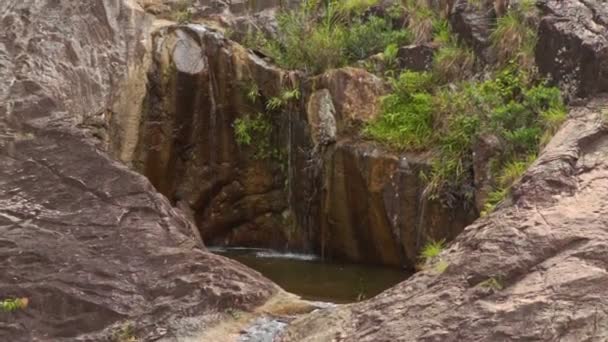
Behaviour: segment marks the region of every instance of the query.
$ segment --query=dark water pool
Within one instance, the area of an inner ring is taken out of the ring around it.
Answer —
[[[235,248],[209,248],[214,252],[234,259],[260,272],[286,290],[299,295],[306,299],[337,303],[347,303],[371,297],[407,278],[411,274],[403,269],[353,264],[323,262],[313,255],[282,253],[261,249]]]

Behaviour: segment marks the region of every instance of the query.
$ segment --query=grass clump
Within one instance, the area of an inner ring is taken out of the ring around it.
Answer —
[[[480,284],[481,287],[487,288],[495,291],[499,291],[503,289],[504,287],[503,282],[500,277],[491,277],[481,283]]]
[[[135,335],[133,325],[129,324],[125,324],[115,331],[112,337],[113,342],[138,342],[139,340]]]
[[[258,32],[250,32],[242,43],[247,46],[261,51],[271,57],[280,66],[291,69],[301,69],[307,72],[315,74],[331,68],[340,67],[383,51],[390,44],[403,45],[410,41],[410,35],[407,30],[395,29],[393,21],[390,17],[384,18],[372,15],[366,16],[360,15],[367,9],[378,2],[374,0],[353,0],[345,1],[331,0],[325,1],[321,4],[318,0],[304,0],[297,9],[284,11],[277,16],[278,34],[276,38],[269,38]]]
[[[423,248],[420,255],[421,255],[421,259],[425,261],[429,261],[437,257],[442,252],[445,247],[445,240],[442,240],[438,241],[429,241]]]
[[[398,79],[392,80],[394,93],[384,98],[382,102],[383,114],[380,119],[365,128],[364,132],[374,139],[385,142],[397,148],[415,150],[424,148],[430,141],[433,135],[432,129],[433,125],[433,109],[432,96],[428,91],[432,86],[432,75],[428,73],[422,73],[406,71],[400,75]]]
[[[174,6],[173,10],[171,14],[171,19],[179,24],[185,24],[192,21],[193,17],[192,13],[189,8],[189,7],[192,2],[191,0],[179,0]]]
[[[491,36],[492,44],[496,51],[499,62],[503,64],[513,61],[517,61],[520,66],[529,70],[534,66],[534,51],[537,41],[537,31],[528,18],[531,15],[535,15],[534,1],[525,0],[520,2],[517,6],[513,6],[505,15],[497,19],[497,25]]]
[[[5,299],[0,301],[0,311],[8,312],[12,312],[25,309],[28,305],[29,303],[29,299],[27,298],[15,298],[13,299]]]
[[[494,177],[497,183],[489,200],[489,210],[506,195],[511,184],[518,179],[535,157],[547,136],[551,136],[566,118],[566,110],[559,90],[531,80],[527,73],[513,66],[509,66],[495,73],[493,78],[483,81],[471,80],[449,85],[436,82],[436,78],[428,73],[404,72],[393,84],[393,93],[384,99],[380,117],[366,126],[363,132],[369,137],[401,150],[434,150],[436,157],[431,170],[425,177],[429,184],[432,196],[450,194],[446,198],[454,200],[473,200],[472,175],[473,147],[480,135],[491,135],[497,137],[501,145],[501,150],[495,161],[496,165]]]

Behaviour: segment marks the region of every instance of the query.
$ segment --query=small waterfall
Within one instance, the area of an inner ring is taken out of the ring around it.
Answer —
[[[428,203],[429,195],[431,190],[430,186],[426,185],[420,197],[419,202],[419,208],[420,208],[419,212],[418,221],[416,225],[416,250],[420,249],[422,243],[421,238],[422,240],[423,235],[426,235],[425,228],[425,224],[426,210]]]

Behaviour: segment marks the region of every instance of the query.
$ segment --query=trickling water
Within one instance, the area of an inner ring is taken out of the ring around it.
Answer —
[[[372,297],[386,289],[406,279],[411,274],[405,270],[376,266],[322,262],[319,258],[313,255],[303,254],[282,253],[261,249],[233,248],[209,248],[214,252],[234,259],[258,271],[289,292],[299,295],[305,299],[310,300],[337,303],[346,303]]]

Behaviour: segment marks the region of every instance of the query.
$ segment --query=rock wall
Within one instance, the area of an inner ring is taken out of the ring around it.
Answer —
[[[378,116],[381,97],[388,92],[388,87],[381,79],[361,69],[348,67],[331,71],[313,78],[278,69],[254,53],[223,37],[219,32],[201,25],[163,27],[155,31],[151,50],[155,53],[148,64],[146,92],[140,93],[141,83],[132,87],[138,95],[141,114],[111,124],[111,144],[115,154],[147,177],[157,189],[190,215],[197,224],[204,241],[209,244],[314,251],[326,257],[362,262],[415,267],[418,248],[429,239],[452,238],[475,217],[474,209],[464,207],[450,208],[423,198],[424,185],[419,180],[419,171],[429,168],[427,157],[394,154],[359,138],[360,126]],[[240,120],[257,115],[261,113],[273,127],[268,133],[274,156],[260,158],[258,149],[265,144],[256,140],[249,146],[239,144],[235,135],[235,124]],[[267,104],[291,89],[297,89],[302,97],[287,102],[276,109],[268,109]],[[253,88],[256,94],[253,100],[248,95]]]
[[[415,154],[394,154],[368,143],[355,142],[346,140],[339,142],[327,156],[328,160],[324,176],[325,191],[320,239],[321,248],[324,253],[350,260],[408,267],[413,268],[418,262],[418,250],[429,240],[453,239],[460,233],[462,228],[475,219],[475,211],[464,203],[455,208],[444,206],[438,201],[428,199],[424,192],[426,186],[420,177],[420,172],[430,170],[430,161],[423,156]]]
[[[117,111],[140,106],[136,95],[130,99],[117,88],[125,84],[136,84],[132,94],[141,94],[146,82],[126,80],[138,72],[134,65],[144,64],[153,20],[130,1],[9,0],[0,2],[0,78],[0,212],[0,299],[22,297],[30,299],[26,310],[0,314],[0,341],[52,340],[56,341],[109,340],[115,331],[130,326],[134,335],[144,340],[183,338],[216,323],[225,308],[250,310],[280,290],[256,272],[229,260],[206,252],[191,222],[163,196],[157,193],[145,178],[107,157],[105,147],[114,133],[107,130],[107,122],[132,122],[123,128],[126,136],[137,130],[139,112]],[[123,140],[125,155],[134,147]]]
[[[154,56],[151,68],[148,72],[149,87],[146,96],[137,147],[132,160],[126,160],[150,179],[153,185],[173,202],[190,211],[201,232],[204,242],[217,245],[262,246],[283,249],[302,249],[307,241],[291,228],[287,182],[289,159],[291,115],[288,111],[271,111],[265,108],[266,100],[280,95],[281,90],[293,82],[294,75],[275,68],[238,45],[227,40],[219,33],[198,24],[187,27],[165,27],[155,33],[153,46]],[[250,146],[239,144],[235,136],[235,124],[238,119],[256,117],[257,112],[267,116],[272,128],[269,146],[263,145],[261,141],[253,141]],[[255,88],[255,100],[246,95]]]
[[[503,208],[467,227],[439,257],[425,269],[402,283],[367,301],[319,311],[295,320],[279,341],[443,341],[506,341],[527,340],[550,341],[603,341],[608,339],[608,301],[606,296],[608,280],[608,237],[606,212],[608,208],[608,131],[606,121],[608,98],[603,96],[571,111],[569,119],[514,189],[513,195]]]

